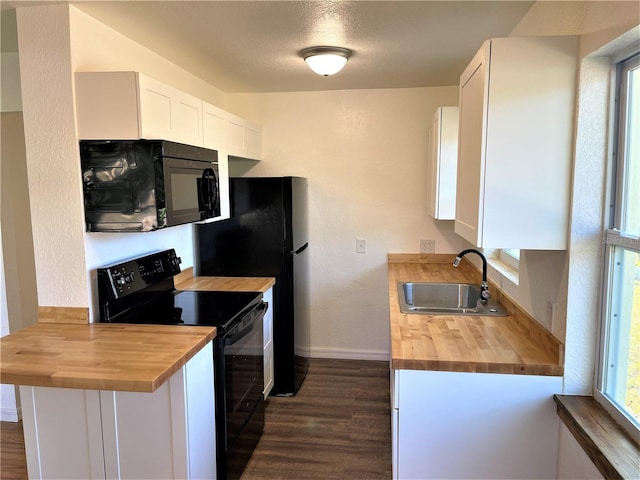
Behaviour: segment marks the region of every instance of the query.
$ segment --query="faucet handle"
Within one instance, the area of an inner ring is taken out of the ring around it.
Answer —
[[[487,301],[491,296],[491,295],[488,288],[488,283],[484,280],[481,285],[481,298],[485,301]]]

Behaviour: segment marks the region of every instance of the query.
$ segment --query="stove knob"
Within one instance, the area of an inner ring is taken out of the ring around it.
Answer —
[[[124,285],[126,281],[124,277],[121,276],[116,279],[116,284],[121,286]]]

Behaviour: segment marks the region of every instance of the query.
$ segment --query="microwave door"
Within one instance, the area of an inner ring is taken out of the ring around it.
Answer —
[[[203,172],[208,169],[210,164],[203,162],[181,160],[165,159],[165,189],[164,196],[166,212],[166,226],[171,226],[203,220],[205,216],[200,197]]]
[[[203,218],[212,218],[220,215],[219,196],[219,186],[217,177],[213,168],[208,168],[203,171],[202,176],[198,183],[199,201],[200,210],[203,212]]]

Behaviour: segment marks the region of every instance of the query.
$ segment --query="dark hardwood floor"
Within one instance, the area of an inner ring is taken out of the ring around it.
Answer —
[[[309,479],[391,479],[391,447],[389,381],[389,362],[318,359],[312,359],[308,375],[297,395],[293,397],[269,397],[266,408],[266,423],[263,435],[242,476],[242,480]],[[22,424],[0,423],[0,479],[27,479],[22,430]]]
[[[266,409],[266,423],[264,433],[245,470],[241,480],[260,479],[391,479],[391,450],[389,372],[389,362],[312,359],[308,375],[296,396],[288,398],[269,397]]]
[[[26,459],[25,455],[22,422],[15,423],[11,422],[0,422],[0,478],[6,480],[18,480],[27,479]]]

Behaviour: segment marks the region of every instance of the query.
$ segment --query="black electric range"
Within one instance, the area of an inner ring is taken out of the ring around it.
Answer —
[[[175,290],[173,277],[180,272],[180,260],[171,249],[103,268],[97,269],[100,322],[171,325],[212,326],[217,327],[217,336],[213,343],[216,423],[216,458],[218,479],[239,478],[264,429],[264,398],[263,316],[269,305],[262,301],[262,292],[184,291]]]

